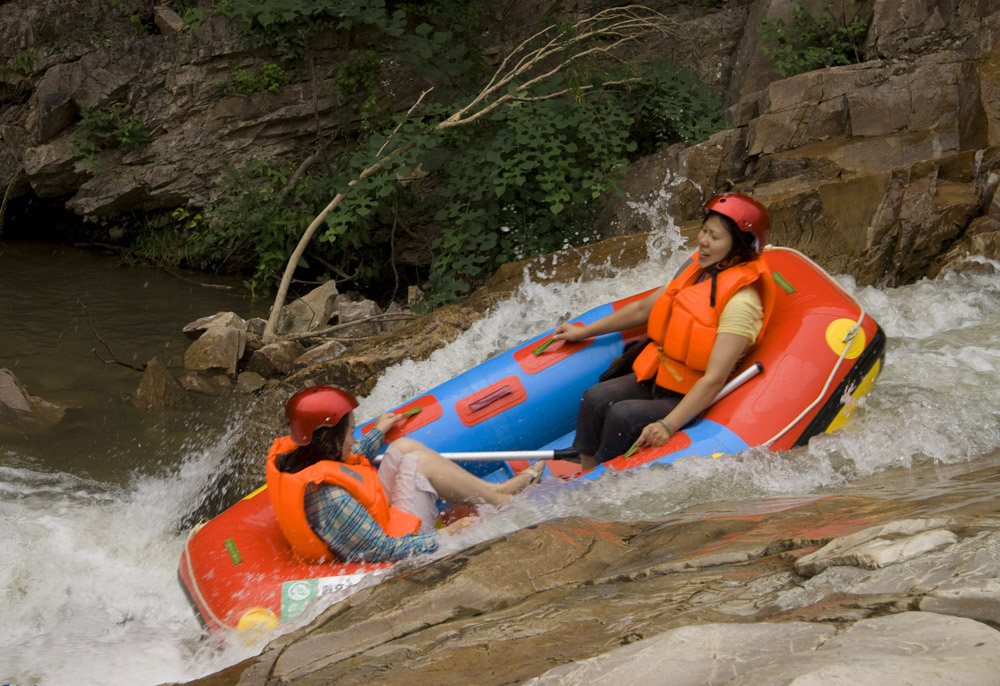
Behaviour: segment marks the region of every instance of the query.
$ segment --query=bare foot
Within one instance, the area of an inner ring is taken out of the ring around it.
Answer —
[[[531,485],[540,481],[545,469],[545,465],[543,461],[539,460],[523,470],[517,475],[499,485],[498,490],[502,493],[511,495],[519,492]]]

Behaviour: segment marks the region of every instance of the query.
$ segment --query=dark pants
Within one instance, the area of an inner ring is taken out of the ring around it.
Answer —
[[[593,385],[584,394],[578,413],[574,446],[581,454],[593,455],[598,462],[604,462],[626,452],[639,436],[645,426],[667,416],[681,400],[682,396],[658,387],[651,381],[639,382],[632,373]]]

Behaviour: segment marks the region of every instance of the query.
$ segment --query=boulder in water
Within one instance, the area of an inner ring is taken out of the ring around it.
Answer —
[[[226,323],[218,323],[208,327],[199,338],[190,344],[184,355],[184,365],[186,369],[196,371],[221,370],[231,375],[236,373],[238,364],[246,349],[247,335],[244,326],[233,326]]]
[[[156,412],[160,412],[169,409],[183,408],[188,406],[189,401],[183,387],[170,373],[166,367],[158,358],[154,356],[147,364],[143,376],[133,397],[133,404],[138,408]]]
[[[15,427],[49,427],[53,426],[61,421],[66,412],[66,408],[29,394],[25,388],[8,368],[1,368],[0,373],[0,425]]]

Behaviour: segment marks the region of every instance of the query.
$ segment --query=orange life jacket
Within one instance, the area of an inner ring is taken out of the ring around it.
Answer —
[[[761,296],[764,314],[759,339],[765,329],[773,307],[773,285],[770,279],[761,277],[769,272],[762,256],[718,271],[715,281],[713,303],[713,281],[710,277],[698,282],[703,270],[698,267],[696,254],[687,261],[654,304],[647,323],[647,334],[652,340],[634,361],[633,370],[640,381],[654,378],[658,386],[685,395],[704,374],[716,338],[720,315],[735,292],[753,283]]]
[[[295,473],[281,472],[276,465],[278,457],[298,448],[288,435],[275,440],[268,454],[266,465],[267,489],[282,532],[298,558],[306,563],[328,562],[335,559],[327,545],[312,529],[307,520],[304,503],[307,484],[330,484],[344,489],[367,510],[389,536],[397,537],[418,532],[421,522],[417,516],[391,506],[379,479],[376,469],[363,457],[358,456],[359,464],[347,464],[343,462],[324,460]]]

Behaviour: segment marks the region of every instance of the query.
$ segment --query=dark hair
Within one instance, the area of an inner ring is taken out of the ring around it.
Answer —
[[[311,442],[279,457],[277,461],[277,466],[280,471],[288,473],[295,473],[307,468],[323,460],[340,461],[343,445],[349,438],[347,430],[350,423],[350,412],[334,426],[326,426],[318,427],[313,433]]]
[[[732,242],[732,246],[729,252],[722,261],[726,266],[751,260],[755,257],[756,251],[754,245],[755,237],[752,232],[740,230],[739,225],[731,218],[718,212],[710,211],[705,217],[714,216],[719,218],[730,235]]]

